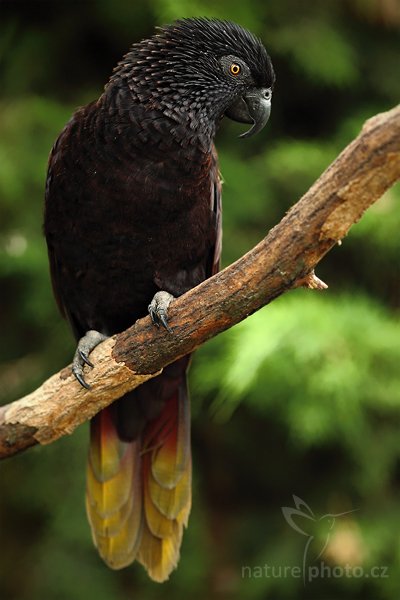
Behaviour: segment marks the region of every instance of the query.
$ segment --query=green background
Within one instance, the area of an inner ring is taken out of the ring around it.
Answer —
[[[400,410],[400,270],[400,190],[392,188],[356,225],[340,247],[334,248],[318,267],[317,274],[330,285],[326,292],[292,291],[198,351],[190,374],[193,415],[194,503],[178,569],[164,585],[152,584],[138,564],[117,573],[105,568],[92,545],[83,505],[87,425],[49,447],[36,448],[0,464],[0,599],[5,600],[120,600],[140,598],[336,599],[398,599],[400,580]],[[124,0],[0,2],[0,404],[24,395],[70,361],[74,348],[71,335],[57,312],[51,292],[42,227],[43,190],[49,149],[74,108],[98,96],[112,69],[132,42],[152,34],[154,26],[181,16],[216,16],[237,21],[263,38],[278,74],[270,124],[260,135],[248,141],[238,140],[241,125],[224,122],[217,138],[224,183],[224,265],[228,264],[254,245],[282,216],[358,132],[365,119],[398,103],[400,93],[400,3],[377,0],[249,0],[245,2],[193,0]],[[313,518],[298,517],[296,523],[314,538],[309,554],[311,566],[357,567],[352,576],[321,576],[305,583],[289,569],[301,566],[307,537],[292,529],[282,514],[282,507],[294,507],[293,494],[304,500],[313,511]],[[332,523],[322,516],[355,510]],[[314,560],[329,537],[323,556]],[[263,568],[275,566],[273,576]]]

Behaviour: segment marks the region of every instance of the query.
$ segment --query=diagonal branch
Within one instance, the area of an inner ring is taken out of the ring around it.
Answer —
[[[173,328],[173,334],[155,328],[148,317],[141,319],[126,331],[103,342],[91,355],[96,367],[85,375],[93,389],[85,391],[71,376],[69,367],[54,375],[34,392],[0,409],[0,457],[7,457],[37,443],[49,443],[68,433],[122,395],[160,372],[164,366],[192,351],[212,337],[234,325],[291,288],[303,285],[315,289],[327,287],[313,273],[314,267],[331,248],[346,235],[350,227],[359,220],[365,210],[400,178],[400,105],[390,111],[376,116],[366,122],[359,136],[343,151],[299,201],[256,247],[230,266],[174,301],[170,307],[170,321]]]

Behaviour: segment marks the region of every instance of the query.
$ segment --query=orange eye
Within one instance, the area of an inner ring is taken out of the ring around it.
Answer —
[[[236,63],[232,63],[230,66],[230,73],[235,76],[237,76],[241,71],[241,69],[240,65]]]

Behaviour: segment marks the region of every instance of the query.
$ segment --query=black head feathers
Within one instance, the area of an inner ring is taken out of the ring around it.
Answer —
[[[160,32],[157,37],[168,47],[173,48],[195,63],[201,57],[205,66],[208,62],[211,66],[216,63],[215,59],[219,60],[224,56],[236,56],[240,58],[248,65],[256,85],[263,86],[272,86],[274,79],[274,74],[271,61],[262,42],[250,32],[233,22],[213,19],[199,18],[179,20],[171,25],[159,28]]]
[[[155,35],[134,45],[114,71],[109,86],[129,88],[132,101],[152,110],[159,110],[176,121],[186,121],[192,130],[206,130],[212,135],[218,122],[232,104],[247,90],[253,88],[272,90],[275,78],[271,61],[261,41],[247,30],[232,22],[205,18],[181,19],[167,26],[160,27]]]

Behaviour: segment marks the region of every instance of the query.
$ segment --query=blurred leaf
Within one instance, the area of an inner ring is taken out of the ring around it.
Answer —
[[[312,80],[321,84],[338,87],[346,87],[356,82],[358,77],[356,56],[352,47],[346,38],[343,32],[335,28],[333,24],[317,23],[313,20],[302,19],[298,21],[295,28],[291,27],[281,28],[273,38],[274,47],[279,52],[289,55],[294,65]]]

